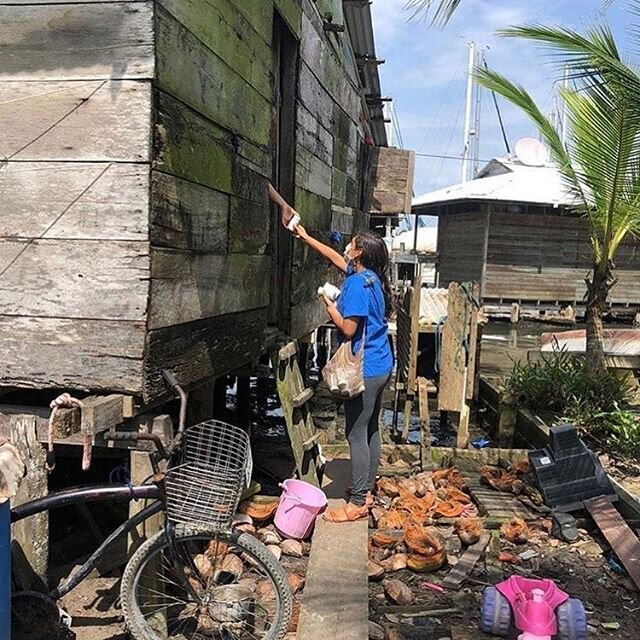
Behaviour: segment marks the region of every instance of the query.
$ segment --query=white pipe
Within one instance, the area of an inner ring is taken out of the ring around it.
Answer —
[[[468,180],[468,171],[470,151],[470,142],[473,96],[473,69],[475,61],[475,44],[472,40],[469,44],[469,50],[467,76],[466,102],[465,111],[464,136],[464,143],[462,161],[461,180],[462,184]]]

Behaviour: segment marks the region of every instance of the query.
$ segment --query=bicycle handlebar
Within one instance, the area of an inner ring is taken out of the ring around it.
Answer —
[[[150,441],[154,443],[159,455],[163,458],[168,459],[168,454],[160,437],[156,434],[151,433],[129,432],[120,432],[115,431],[111,432],[104,433],[104,439],[114,441],[131,441],[136,442],[141,440],[146,441]]]

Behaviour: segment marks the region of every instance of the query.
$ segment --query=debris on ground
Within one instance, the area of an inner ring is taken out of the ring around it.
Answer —
[[[624,571],[620,574],[606,540],[586,513],[557,518],[544,507],[540,493],[533,484],[528,462],[524,460],[515,464],[501,462],[464,473],[454,466],[432,471],[414,472],[410,477],[384,477],[379,480],[370,520],[369,554],[370,618],[371,637],[398,640],[414,638],[459,638],[479,640],[491,638],[480,629],[479,612],[484,590],[513,575],[536,579],[552,579],[563,590],[584,604],[591,638],[619,638],[633,640],[637,637],[635,620],[640,608],[640,594]],[[471,485],[478,486],[478,481],[497,495],[510,494],[519,506],[510,517],[500,510],[492,514],[490,501],[478,503]]]

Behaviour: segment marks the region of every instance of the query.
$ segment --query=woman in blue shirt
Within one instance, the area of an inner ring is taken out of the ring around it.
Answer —
[[[383,390],[389,380],[393,366],[393,358],[388,337],[387,319],[391,310],[391,291],[388,277],[389,261],[387,248],[382,238],[370,233],[360,233],[353,238],[344,257],[330,247],[310,236],[302,226],[298,225],[295,230],[296,236],[335,265],[347,275],[337,304],[324,297],[328,313],[339,331],[342,339],[351,339],[354,353],[358,351],[364,339],[363,369],[365,389],[361,395],[345,401],[346,436],[350,447],[352,474],[352,484],[349,502],[345,506],[325,513],[325,519],[334,522],[351,521],[366,517],[373,500],[372,495],[380,458],[380,443],[379,420]]]

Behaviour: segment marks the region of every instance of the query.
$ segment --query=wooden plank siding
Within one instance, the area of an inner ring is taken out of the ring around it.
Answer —
[[[0,297],[0,350],[16,355],[0,363],[0,387],[91,389],[94,393],[121,392],[154,401],[168,393],[160,371],[169,367],[188,386],[224,374],[256,359],[264,348],[274,256],[274,209],[267,200],[267,183],[274,178],[275,126],[274,15],[279,14],[299,44],[294,117],[290,125],[295,145],[294,203],[311,233],[329,243],[331,230],[344,234],[340,252],[354,231],[369,223],[360,203],[363,156],[362,100],[357,69],[347,34],[324,33],[322,11],[310,0],[37,0],[1,0],[3,19],[0,29],[0,155],[9,159],[0,168]],[[301,243],[292,241],[290,310],[289,334],[297,338],[308,333],[328,318],[315,290],[329,278],[329,265]],[[334,19],[343,21],[341,2],[336,2]]]
[[[476,281],[480,283],[482,292],[484,277],[484,267],[486,251],[486,244],[489,221],[488,215],[483,213],[465,213],[440,217],[438,233],[439,271],[440,286],[445,287],[452,282]]]
[[[485,301],[513,301],[527,303],[558,303],[582,304],[586,289],[584,280],[591,267],[591,260],[587,222],[579,217],[559,213],[508,213],[494,209],[492,204],[484,205],[480,213],[480,205],[470,203],[468,212],[441,214],[439,225],[440,281],[443,286],[452,281],[476,280],[482,268],[482,296]],[[631,238],[621,246],[616,259],[615,276],[618,280],[609,297],[610,305],[640,305],[640,244]],[[480,257],[483,239],[486,245],[484,262]]]

